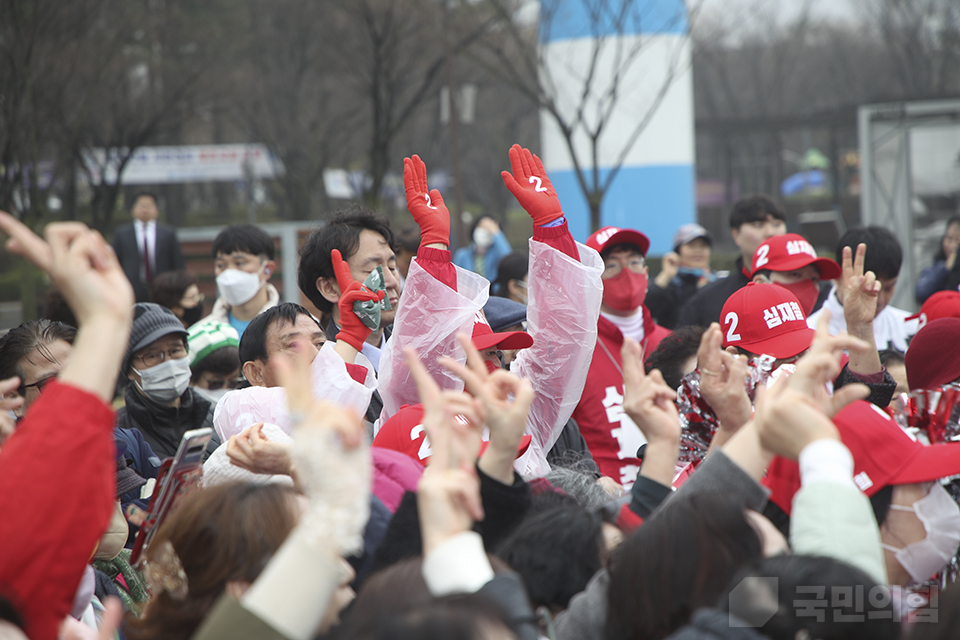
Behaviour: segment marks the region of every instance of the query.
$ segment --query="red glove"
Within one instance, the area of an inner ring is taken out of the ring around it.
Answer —
[[[437,243],[449,246],[450,226],[450,214],[439,191],[435,189],[428,192],[425,163],[415,154],[413,158],[404,158],[404,183],[407,200],[407,208],[420,228],[421,234],[421,246]]]
[[[380,301],[385,297],[385,291],[374,292],[370,290],[361,283],[354,280],[347,262],[343,260],[339,250],[333,249],[332,254],[333,264],[338,286],[341,292],[338,304],[340,315],[341,331],[336,335],[336,340],[343,340],[358,351],[362,350],[363,343],[373,331],[363,323],[353,310],[353,302]]]
[[[501,175],[507,188],[532,218],[535,226],[547,224],[563,216],[561,205],[554,189],[539,158],[528,150],[516,144],[509,151],[512,173],[504,171]]]

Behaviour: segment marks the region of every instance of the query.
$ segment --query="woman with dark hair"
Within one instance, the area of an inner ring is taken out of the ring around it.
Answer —
[[[151,285],[151,301],[169,309],[180,319],[186,329],[203,318],[203,303],[204,297],[199,290],[197,278],[193,274],[183,270],[162,273],[156,276]]]
[[[960,246],[960,216],[953,216],[947,222],[944,234],[941,239],[938,250],[934,257],[934,264],[922,271],[916,282],[915,295],[917,302],[921,304],[938,291],[949,289],[949,276],[955,265],[957,253]]]
[[[607,594],[607,637],[613,640],[661,640],[689,622],[691,615],[700,607],[713,605],[739,570],[762,557],[763,542],[742,501],[725,493],[684,495],[679,494],[622,543],[611,561]]]
[[[152,597],[141,618],[127,617],[125,631],[127,637],[134,640],[190,638],[224,592],[239,599],[256,579],[299,521],[302,508],[293,489],[277,484],[228,483],[204,489],[188,496],[157,532],[146,554],[147,564],[146,574],[151,585]],[[338,611],[352,599],[353,592],[348,585],[353,576],[352,570],[330,605]]]
[[[527,304],[527,287],[528,281],[529,259],[526,254],[513,252],[503,258],[500,262],[496,281],[491,284],[491,292],[495,295],[513,300],[523,304]]]

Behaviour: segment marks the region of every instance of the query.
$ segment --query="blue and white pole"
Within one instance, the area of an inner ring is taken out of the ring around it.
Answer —
[[[600,119],[606,119],[597,147],[597,163],[601,184],[615,166],[621,166],[602,202],[600,224],[639,229],[651,238],[651,253],[669,252],[677,226],[695,221],[694,111],[688,14],[683,0],[541,0],[540,31],[542,60],[541,81],[567,123],[574,122],[581,106],[586,129],[595,129]],[[541,112],[541,157],[562,203],[573,235],[582,243],[591,232],[589,206],[580,185],[567,142],[551,113]],[[572,138],[577,157],[589,183],[592,178],[593,146],[584,128],[578,128]],[[594,62],[587,100],[582,98]],[[616,18],[627,2],[626,20]],[[614,89],[617,97],[611,110],[609,100]],[[649,120],[634,137],[642,120]],[[589,13],[599,9],[603,15]]]

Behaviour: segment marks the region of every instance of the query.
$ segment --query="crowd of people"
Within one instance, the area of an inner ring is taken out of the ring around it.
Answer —
[[[0,212],[6,247],[46,272],[69,314],[20,324],[0,341],[0,638],[67,639],[462,639],[753,640],[946,638],[960,632],[959,560],[960,392],[960,293],[953,278],[960,223],[949,223],[937,261],[917,284],[918,315],[889,306],[903,258],[898,239],[883,227],[853,228],[841,237],[833,260],[787,229],[784,212],[764,195],[742,198],[732,207],[729,229],[740,254],[729,275],[710,270],[711,235],[696,223],[682,226],[652,283],[646,262],[650,241],[641,229],[603,227],[578,244],[539,157],[514,144],[502,179],[534,225],[526,252],[513,252],[493,217],[477,218],[468,247],[450,253],[450,214],[419,156],[404,159],[405,198],[417,228],[395,232],[383,217],[360,207],[338,212],[318,226],[301,245],[297,282],[317,313],[281,299],[269,280],[276,268],[273,239],[255,225],[229,225],[212,244],[218,298],[207,316],[196,277],[186,272],[150,193],[133,198],[134,223],[119,230],[112,244],[78,222],[51,223],[42,239],[11,215]],[[182,463],[199,437],[208,440],[190,481],[167,473],[170,457]]]

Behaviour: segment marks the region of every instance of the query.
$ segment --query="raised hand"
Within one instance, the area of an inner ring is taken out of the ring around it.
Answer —
[[[263,422],[252,425],[237,435],[230,437],[227,443],[226,454],[232,464],[257,474],[286,475],[293,476],[293,466],[289,444],[273,442],[262,434]]]
[[[479,489],[479,480],[473,463],[479,443],[479,431],[457,420],[454,408],[423,366],[414,350],[406,347],[404,354],[406,363],[416,383],[424,409],[423,426],[430,441],[432,450],[430,461],[419,482],[417,496],[424,554],[428,553],[449,538],[472,528],[473,522],[484,519],[484,514]]]
[[[745,387],[745,379],[748,374],[747,359],[732,355],[721,349],[722,333],[719,324],[713,322],[702,337],[697,356],[697,361],[700,374],[700,390],[703,397],[711,406],[720,421],[720,428],[715,436],[715,446],[720,446],[751,418],[752,406]]]
[[[339,309],[341,330],[336,337],[338,341],[342,340],[358,351],[362,350],[363,343],[369,336],[372,330],[364,324],[354,311],[353,305],[355,302],[380,301],[386,296],[384,291],[373,292],[361,283],[354,280],[349,265],[343,260],[339,250],[333,249],[332,254],[333,264],[338,286],[340,290],[340,297],[337,304]]]
[[[808,352],[796,362],[797,371],[788,378],[788,387],[802,394],[824,415],[831,417],[853,401],[866,398],[869,394],[869,388],[862,384],[850,384],[837,389],[831,396],[826,385],[834,380],[840,371],[840,359],[844,349],[850,352],[851,362],[856,355],[874,350],[869,343],[848,335],[830,336],[828,330],[831,313],[826,309],[819,319],[815,337]]]
[[[624,383],[623,410],[637,425],[648,442],[639,474],[668,486],[671,484],[678,455],[681,430],[677,409],[674,403],[676,392],[667,386],[660,371],[655,369],[648,376],[644,371],[641,347],[632,338],[625,338],[621,351]]]
[[[545,225],[563,216],[563,211],[556,193],[539,158],[528,150],[515,143],[509,151],[512,173],[505,171],[501,174],[506,186],[531,217],[535,226]]]
[[[470,339],[464,334],[459,334],[457,338],[467,355],[467,366],[449,358],[440,358],[440,364],[460,377],[481,408],[481,415],[490,432],[490,443],[479,463],[483,473],[508,485],[512,485],[514,480],[513,463],[525,430],[529,412],[534,396],[533,388],[530,382],[504,370],[498,370],[492,373],[488,371],[482,358]]]
[[[878,298],[881,286],[874,273],[870,271],[864,273],[864,264],[866,245],[861,243],[857,248],[855,257],[852,257],[851,247],[844,247],[842,257],[842,273],[840,285],[843,291],[842,296],[844,315],[849,333],[860,338],[865,338],[854,329],[867,324],[872,332],[872,323],[877,311]]]
[[[424,162],[415,154],[413,158],[404,158],[404,183],[408,209],[420,228],[421,234],[421,246],[428,246],[434,244],[442,244],[444,249],[449,246],[450,226],[450,214],[438,189],[428,190],[426,168]]]
[[[107,314],[114,318],[129,319],[134,301],[132,289],[112,249],[99,233],[78,222],[52,223],[45,228],[45,241],[10,214],[0,211],[0,230],[10,236],[6,244],[8,250],[27,259],[50,276],[56,287],[64,296],[80,325],[96,314]]]

